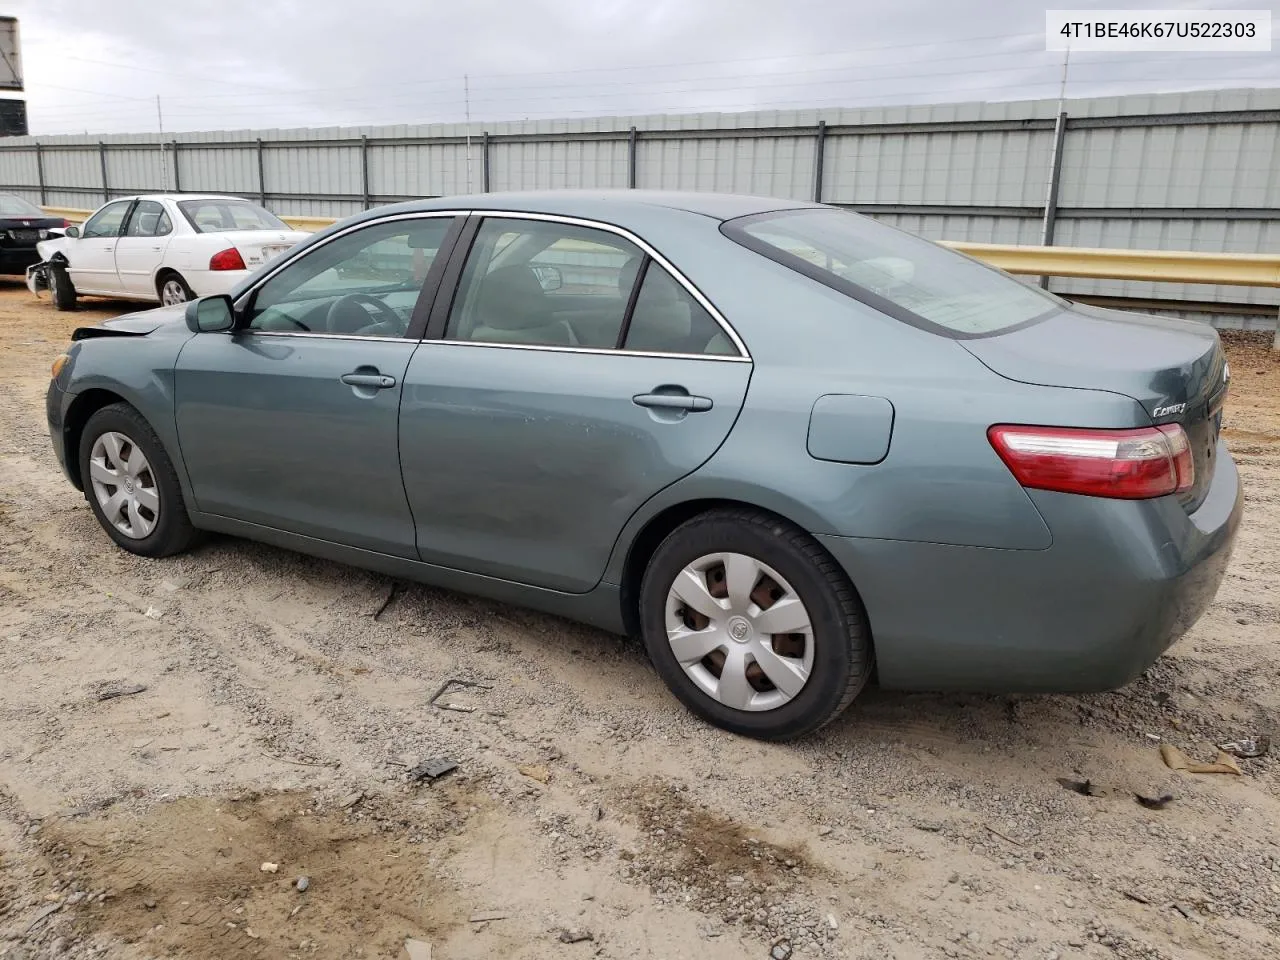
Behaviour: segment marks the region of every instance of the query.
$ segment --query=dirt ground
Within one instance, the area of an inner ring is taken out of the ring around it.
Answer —
[[[640,651],[623,640],[549,617],[408,584],[393,594],[389,579],[249,543],[217,538],[186,557],[148,562],[114,549],[54,462],[42,413],[47,369],[74,326],[131,309],[106,302],[67,316],[14,283],[0,288],[0,851],[0,958],[403,958],[406,937],[432,944],[436,960],[484,958],[1002,957],[1275,958],[1280,926],[1280,759],[1241,760],[1242,776],[1174,774],[1160,762],[1161,743],[1211,761],[1216,741],[1276,732],[1280,692],[1280,361],[1263,338],[1229,338],[1232,385],[1226,434],[1244,473],[1248,515],[1227,579],[1210,613],[1144,677],[1123,691],[1097,696],[1028,698],[866,693],[835,726],[798,745],[767,745],[735,738],[695,722],[664,690]],[[410,783],[409,769],[430,757],[449,757],[459,768],[434,782]],[[440,710],[427,700],[450,677],[484,684],[445,694]],[[1134,793],[1177,797],[1159,811],[1135,803]],[[1071,793],[1057,779],[1089,780],[1101,795]]]

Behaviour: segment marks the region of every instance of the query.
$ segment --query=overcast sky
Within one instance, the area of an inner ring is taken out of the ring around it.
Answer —
[[[158,93],[166,131],[464,120],[468,107],[476,120],[1042,98],[1057,97],[1062,55],[1045,51],[1044,6],[1022,0],[527,0],[169,0],[9,0],[0,11],[19,17],[32,134],[156,131]],[[1280,49],[1269,53],[1203,54],[1072,54],[1068,97],[1221,87],[1280,86]],[[1269,9],[1276,14],[1277,0],[1164,0],[1155,4],[1128,0],[1129,8]],[[1059,0],[1053,8],[1117,8],[1123,0]]]

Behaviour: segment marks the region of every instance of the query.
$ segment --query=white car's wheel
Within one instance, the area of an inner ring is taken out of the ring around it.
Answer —
[[[184,303],[195,298],[194,294],[181,276],[175,273],[164,274],[159,283],[159,295],[162,305],[169,306]]]

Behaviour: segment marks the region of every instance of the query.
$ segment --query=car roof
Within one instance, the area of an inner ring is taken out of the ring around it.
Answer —
[[[398,204],[394,208],[404,212],[452,209],[499,210],[603,218],[625,217],[625,210],[641,207],[659,207],[700,215],[721,221],[768,211],[821,206],[810,202],[747,195],[632,189],[572,190],[510,191],[435,198]]]
[[[170,194],[166,193],[147,194],[133,195],[113,198],[112,202],[123,200],[162,200],[166,199],[174,201],[203,200],[228,200],[254,202],[243,197],[228,195],[193,193]]]

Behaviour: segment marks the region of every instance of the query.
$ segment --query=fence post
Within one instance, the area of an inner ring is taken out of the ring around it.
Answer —
[[[42,146],[41,142],[37,142],[35,146],[37,169],[40,204],[43,207],[47,202],[47,197],[43,159]]]
[[[266,192],[265,179],[264,154],[263,142],[261,138],[257,138],[256,143],[256,156],[258,175],[260,204],[266,206]]]
[[[1067,112],[1063,111],[1058,114],[1054,128],[1050,172],[1042,225],[1041,246],[1053,246],[1060,185],[1067,116]],[[1040,279],[1040,287],[1047,289],[1049,278],[1043,275]]]
[[[176,139],[172,141],[173,164],[174,184],[174,193],[181,193],[179,154],[179,143]]]
[[[99,141],[98,145],[104,202],[105,203],[110,200],[110,189],[109,189],[105,141]]]
[[[636,126],[631,126],[629,131],[628,148],[628,180],[627,185],[630,190],[636,188],[637,158],[637,148],[638,132]]]
[[[483,131],[481,144],[482,154],[482,192],[486,193],[490,191],[490,179],[491,175],[490,160],[490,136],[488,131]]]
[[[371,199],[369,168],[369,145],[367,135],[362,135],[360,140],[361,167],[363,207],[366,211],[372,206]]]
[[[815,146],[815,156],[813,202],[822,203],[825,142],[826,136],[826,125],[825,120],[820,120],[817,127]]]

